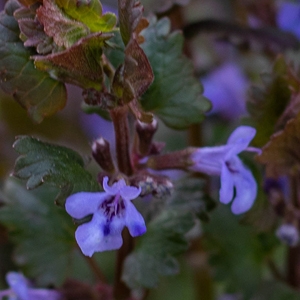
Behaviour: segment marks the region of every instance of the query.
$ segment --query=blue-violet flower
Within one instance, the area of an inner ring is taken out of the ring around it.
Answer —
[[[134,237],[144,234],[146,230],[145,222],[142,216],[131,202],[134,199],[140,195],[141,191],[140,187],[127,186],[123,178],[111,186],[108,185],[108,177],[104,177],[103,184],[104,192],[79,192],[68,197],[66,201],[66,210],[74,219],[80,219],[92,215],[91,221],[83,224],[78,227],[75,234],[76,240],[82,251],[87,256],[92,256],[94,252],[119,249],[123,243],[121,233],[124,227],[127,226],[131,235]]]
[[[235,189],[235,196],[232,204],[231,209],[234,214],[240,214],[245,212],[251,208],[256,197],[257,191],[257,184],[251,172],[245,167],[240,159],[237,155],[244,150],[260,152],[258,148],[248,147],[250,142],[256,134],[256,130],[254,128],[247,126],[239,126],[230,136],[226,145],[213,147],[198,148],[192,153],[190,158],[193,162],[193,165],[189,167],[190,170],[198,172],[202,172],[211,175],[217,175],[221,176],[220,201],[221,203],[228,204],[232,199],[234,195],[234,187]]]
[[[63,298],[60,293],[54,290],[42,289],[38,289],[32,288],[29,281],[21,274],[17,272],[9,272],[6,276],[6,280],[9,285],[10,289],[5,290],[0,292],[0,299],[3,299],[3,297],[7,297],[8,300],[59,300]]]

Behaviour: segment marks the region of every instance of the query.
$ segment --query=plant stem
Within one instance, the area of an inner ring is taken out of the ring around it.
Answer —
[[[113,292],[114,299],[119,300],[124,300],[129,298],[130,296],[131,291],[130,290],[125,283],[121,280],[123,268],[124,260],[133,249],[134,247],[134,241],[132,237],[130,236],[129,232],[126,227],[123,231],[122,235],[123,239],[123,243],[122,247],[118,250],[117,255],[116,273]]]
[[[128,109],[127,105],[122,107],[118,107],[110,111],[111,117],[114,125],[116,146],[117,158],[119,171],[123,173],[128,176],[132,175],[133,172],[132,167],[129,149],[130,149],[129,131],[128,120]],[[122,247],[118,250],[117,255],[116,269],[115,276],[115,280],[113,290],[114,299],[119,300],[124,300],[129,298],[131,291],[122,280],[122,276],[123,266],[125,260],[129,253],[133,250],[134,246],[134,242],[127,229],[125,228],[122,234],[123,239],[123,243]]]
[[[84,256],[91,269],[99,281],[104,282],[102,283],[107,283],[107,280],[105,276],[102,272],[98,265],[94,259],[90,257]]]
[[[117,157],[119,171],[123,173],[128,176],[133,174],[131,162],[129,151],[129,133],[128,118],[127,120],[128,114],[128,109],[127,105],[122,107],[118,107],[110,111],[110,113],[114,126]]]

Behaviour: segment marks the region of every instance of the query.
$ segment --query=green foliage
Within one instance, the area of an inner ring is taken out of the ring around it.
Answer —
[[[201,181],[189,178],[178,184],[178,188],[166,204],[162,212],[147,225],[147,232],[139,240],[135,251],[126,259],[124,267],[123,280],[132,288],[142,287],[151,288],[155,287],[158,283],[159,277],[163,275],[173,275],[179,272],[179,268],[178,263],[175,257],[184,252],[188,247],[188,243],[185,234],[194,226],[196,214],[199,214],[210,209],[207,204],[202,193],[199,191],[199,186],[204,185]]]
[[[142,106],[147,111],[151,111],[161,118],[164,123],[168,126],[177,129],[185,128],[194,123],[197,123],[203,120],[203,114],[210,109],[210,102],[202,95],[203,89],[200,82],[194,77],[192,63],[182,54],[183,42],[183,35],[178,31],[170,33],[170,21],[165,18],[157,21],[153,18],[150,23],[150,25],[143,33],[145,41],[141,46],[147,55],[154,73],[154,81],[142,99]]]
[[[29,192],[15,180],[9,179],[5,184],[2,195],[5,205],[0,208],[0,222],[7,227],[11,239],[16,246],[14,254],[14,259],[17,264],[22,267],[26,275],[36,279],[37,283],[45,286],[53,284],[57,285],[61,285],[67,276],[72,276],[72,271],[76,264],[82,265],[82,269],[85,274],[83,259],[75,246],[74,229],[71,219],[64,210],[54,205],[53,200],[57,191],[51,187],[47,186],[38,189],[33,192]]]
[[[66,197],[73,193],[81,191],[99,191],[99,186],[96,180],[84,168],[84,162],[80,155],[68,148],[47,143],[42,142],[34,138],[26,136],[20,136],[14,144],[14,148],[20,155],[16,162],[13,175],[21,179],[27,179],[27,189],[34,189],[45,182],[60,189],[60,193],[57,198],[57,202],[63,206]]]
[[[47,73],[37,70],[29,57],[34,54],[30,49],[25,48],[22,42],[19,38],[20,31],[17,22],[12,14],[21,6],[16,0],[9,0],[5,7],[5,11],[0,14],[0,87],[7,93],[13,95],[16,100],[27,110],[31,118],[37,122],[41,122],[45,117],[53,114],[64,107],[67,95],[64,84],[51,79]]]
[[[84,1],[72,0],[55,0],[55,3],[68,15],[72,18],[84,24],[89,27],[92,32],[107,32],[112,31],[117,21],[115,14],[111,13],[107,13],[102,16],[102,6],[99,0]]]
[[[214,280],[224,283],[226,292],[237,293],[242,291],[245,298],[246,299],[256,291],[262,279],[263,270],[265,257],[269,254],[274,244],[272,239],[268,240],[265,235],[261,240],[249,226],[248,227],[239,225],[238,218],[231,213],[230,210],[222,205],[211,215],[211,221],[207,224],[205,224],[203,229],[204,233],[204,241],[205,249],[211,254],[210,261],[214,271]]]
[[[257,130],[257,133],[253,141],[254,144],[258,146],[262,146],[267,143],[271,135],[282,127],[282,122],[280,122],[280,118],[291,100],[292,93],[289,85],[293,83],[289,75],[290,71],[290,68],[283,57],[279,57],[276,61],[273,67],[272,73],[266,73],[261,75],[263,86],[253,86],[251,90],[250,98],[247,104],[247,108],[251,116],[251,121]]]

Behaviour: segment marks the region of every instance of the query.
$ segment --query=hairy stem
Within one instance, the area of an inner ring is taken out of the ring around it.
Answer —
[[[132,167],[129,149],[130,149],[129,131],[128,120],[128,109],[127,105],[122,107],[118,107],[110,111],[111,117],[114,125],[116,146],[117,158],[119,171],[123,173],[128,176],[132,175],[133,172]],[[117,258],[115,278],[114,286],[113,291],[114,299],[119,300],[124,300],[129,298],[130,294],[130,290],[121,279],[124,261],[128,255],[133,249],[134,245],[134,242],[127,229],[125,228],[122,234],[123,239],[123,243],[122,247],[118,250],[117,254]]]
[[[87,262],[94,274],[98,280],[104,283],[107,283],[107,280],[105,276],[102,272],[95,260],[91,257],[84,256]]]
[[[129,135],[128,118],[127,120],[128,114],[128,109],[127,105],[122,107],[118,107],[110,111],[110,114],[114,125],[115,137],[117,157],[119,171],[123,173],[128,176],[132,175],[133,172],[131,162],[129,151]]]

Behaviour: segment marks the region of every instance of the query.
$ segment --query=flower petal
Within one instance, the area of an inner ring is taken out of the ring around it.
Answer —
[[[101,229],[102,224],[106,223],[106,218],[103,216],[98,215],[100,214],[94,214],[94,215],[91,221],[83,224],[78,227],[75,233],[75,237],[78,244],[80,248],[84,255],[89,256],[91,257],[96,250],[97,252],[97,249],[102,241],[104,234],[103,236],[103,232]]]
[[[130,234],[134,237],[139,236],[145,233],[146,231],[146,227],[144,219],[140,213],[137,210],[133,204],[129,201],[124,201],[126,207],[125,216],[125,223],[129,230]]]
[[[28,282],[26,278],[21,274],[17,272],[9,272],[6,276],[6,280],[10,287],[14,292],[20,300],[31,300],[29,299],[28,290]]]
[[[114,250],[119,249],[122,245],[123,241],[121,233],[125,225],[125,223],[124,218],[116,216],[114,216],[110,223],[102,224],[102,229],[105,233],[102,240],[101,241],[97,247],[96,251],[102,252],[103,251]]]
[[[234,185],[234,180],[232,174],[228,168],[228,167],[225,162],[222,166],[221,179],[220,198],[220,202],[226,204],[227,204],[231,201],[233,197]]]
[[[138,188],[133,186],[125,186],[121,188],[120,193],[121,197],[125,200],[132,200],[136,198],[140,195],[141,191],[141,187]]]
[[[227,141],[227,145],[231,145],[233,147],[227,155],[227,157],[229,157],[233,155],[235,155],[246,149],[251,141],[254,137],[256,133],[256,129],[252,127],[248,126],[240,126],[234,130],[230,136]]]
[[[126,186],[125,180],[123,179],[119,180],[119,181],[114,183],[112,186],[108,185],[108,180],[109,180],[107,176],[103,178],[103,187],[106,193],[110,195],[114,195],[118,194],[123,187]]]
[[[230,151],[231,147],[227,146],[220,146],[218,147],[209,147],[199,148],[191,154],[190,158],[194,163],[189,169],[193,171],[200,172],[211,175],[219,175],[221,174],[222,164],[228,152]]]
[[[107,193],[103,192],[92,193],[90,192],[78,192],[80,193],[73,194],[67,198],[65,206],[67,212],[73,217],[79,219],[83,218],[88,215],[96,212],[100,204],[106,199],[107,199]]]
[[[234,183],[236,190],[236,195],[234,199],[232,204],[231,209],[234,214],[240,214],[245,212],[249,210],[252,206],[255,200],[257,193],[257,185],[255,180],[251,172],[247,169],[245,167],[241,161],[237,156],[235,159],[235,168],[239,171],[234,173],[233,172],[233,177]]]

